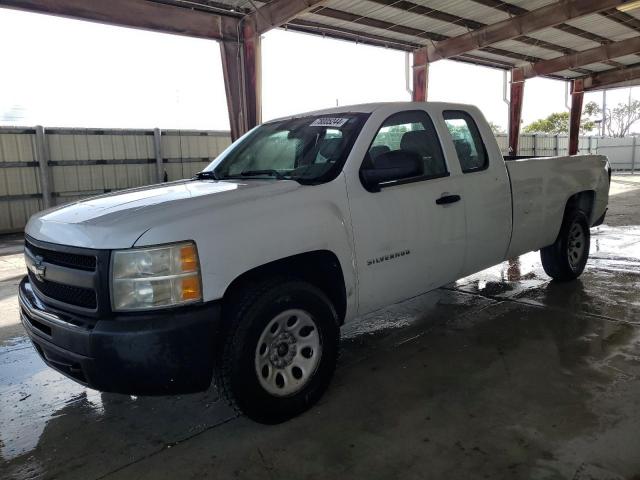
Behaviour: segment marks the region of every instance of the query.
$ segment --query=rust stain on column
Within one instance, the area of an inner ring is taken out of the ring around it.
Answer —
[[[577,155],[579,148],[579,140],[580,124],[582,112],[584,92],[583,89],[583,80],[574,80],[571,84],[571,105],[569,131],[569,155]]]
[[[412,100],[418,102],[423,102],[427,101],[428,93],[428,66],[426,52],[424,49],[414,51],[413,56],[413,89]]]
[[[512,70],[509,120],[509,155],[517,155],[522,109],[525,82],[519,70]]]

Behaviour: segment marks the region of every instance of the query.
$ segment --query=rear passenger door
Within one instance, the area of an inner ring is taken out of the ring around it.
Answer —
[[[478,125],[486,126],[486,121],[474,111],[469,112],[460,110],[443,110],[442,116],[448,132],[449,152],[460,163],[461,175],[459,181],[466,208],[466,232],[467,239],[465,261],[463,269],[464,275],[476,272],[502,261],[506,254],[511,233],[511,195],[509,181],[504,161],[497,147],[490,131],[481,132]],[[487,144],[494,148],[487,149]],[[473,115],[478,117],[477,122]]]
[[[378,191],[368,191],[356,172],[354,178],[346,179],[350,185],[349,199],[355,243],[355,250],[358,273],[359,309],[361,314],[385,305],[411,297],[437,287],[458,277],[463,265],[465,246],[464,203],[454,198],[459,191],[456,176],[451,176],[433,122],[425,110],[414,110],[393,114],[383,121],[374,137],[362,162],[359,174],[363,175],[363,169],[391,169],[405,158],[415,159],[417,169],[405,178],[381,184]]]

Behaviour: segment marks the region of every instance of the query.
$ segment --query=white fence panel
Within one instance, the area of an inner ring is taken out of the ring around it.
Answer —
[[[30,216],[43,208],[41,197],[41,191],[38,166],[35,147],[35,128],[23,128],[1,127],[0,132],[0,232],[18,230],[22,228]]]
[[[625,137],[623,138],[603,138],[599,139],[598,153],[607,156],[613,170],[618,171],[629,171],[634,172],[638,165],[639,151],[640,143],[636,137]]]
[[[542,156],[555,156],[568,154],[568,135],[536,134],[521,134],[519,138],[517,155]],[[579,153],[595,153],[599,139],[597,137],[581,136],[579,139]],[[508,150],[508,138],[506,134],[498,134],[496,137],[500,149],[503,155],[509,155]]]
[[[185,131],[171,130],[161,133],[158,153],[154,140],[154,130],[145,130],[58,128],[45,129],[44,141],[39,143],[34,127],[0,127],[0,233],[22,230],[30,216],[43,208],[47,199],[51,205],[59,205],[97,194],[156,183],[158,179],[158,158],[162,160],[160,167],[161,177],[165,174],[169,181],[191,177],[206,166],[231,143],[229,132],[214,131]],[[41,184],[41,175],[48,180],[50,195],[43,195]],[[40,168],[38,152],[42,152],[44,168]]]

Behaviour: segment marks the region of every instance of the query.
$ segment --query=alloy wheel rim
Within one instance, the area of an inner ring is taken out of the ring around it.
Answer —
[[[306,386],[318,367],[322,353],[322,347],[317,326],[309,313],[300,309],[290,309],[280,313],[268,323],[260,336],[255,352],[255,371],[261,385],[269,394],[280,397],[294,395]]]

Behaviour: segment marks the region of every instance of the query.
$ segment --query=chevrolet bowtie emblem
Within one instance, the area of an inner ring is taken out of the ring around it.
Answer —
[[[43,257],[39,256],[34,256],[33,261],[29,266],[29,268],[34,275],[35,275],[38,280],[43,281],[45,277],[46,271],[46,266],[44,265],[44,261]]]

